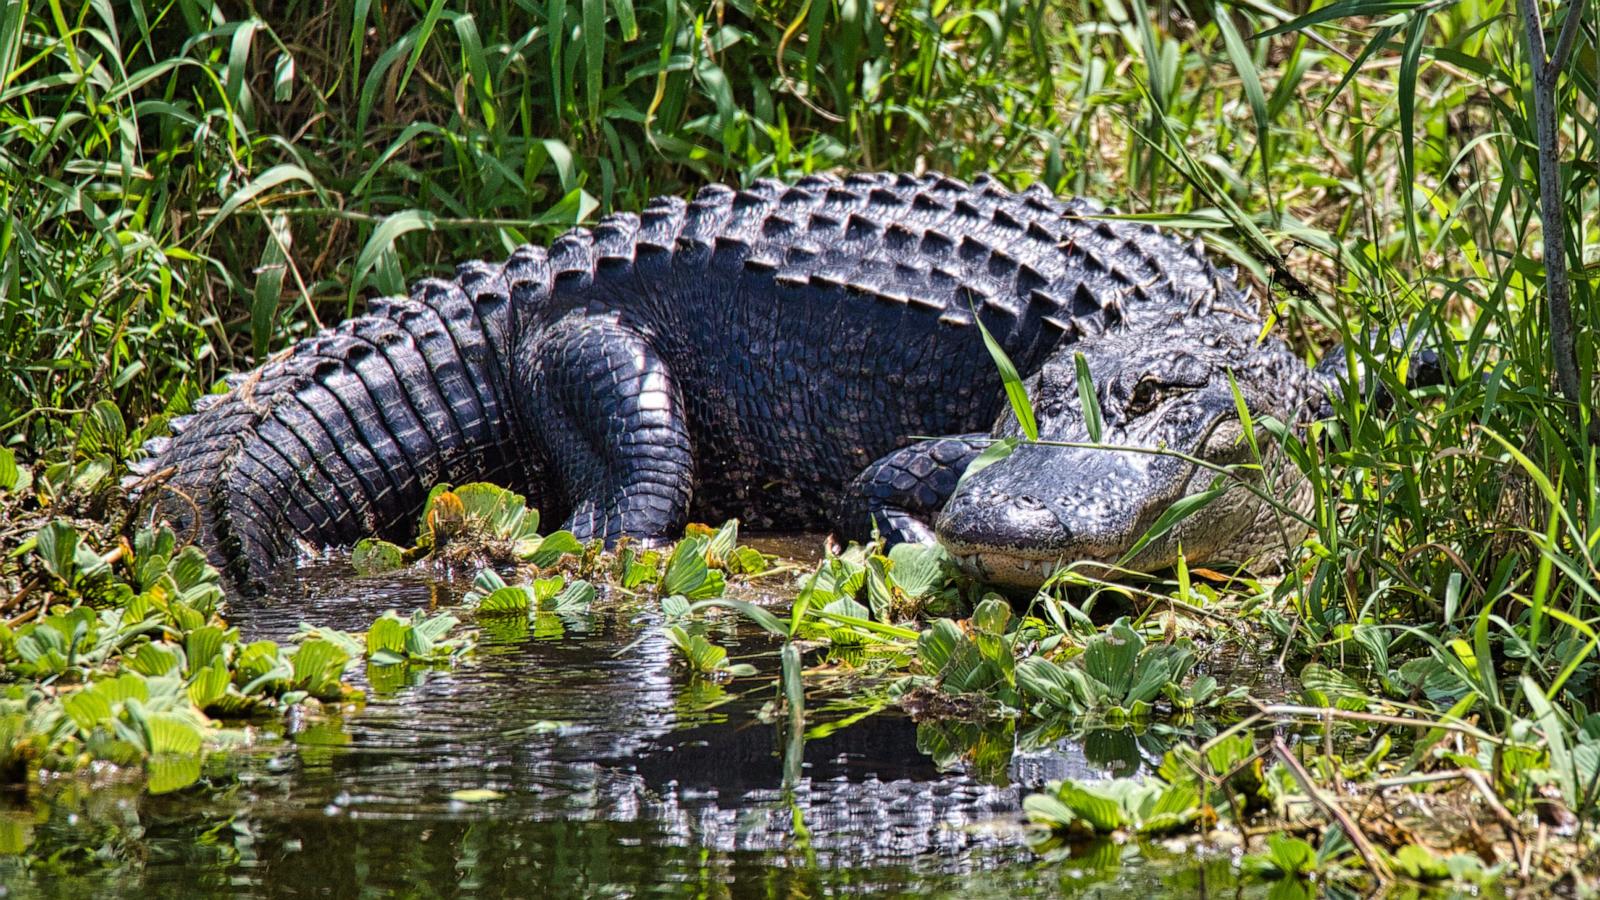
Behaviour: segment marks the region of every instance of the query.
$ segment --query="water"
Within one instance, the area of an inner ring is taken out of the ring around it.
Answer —
[[[448,671],[415,670],[400,680],[356,680],[369,693],[365,703],[258,725],[255,748],[209,761],[204,787],[152,798],[109,775],[100,783],[58,785],[0,804],[0,852],[0,875],[9,896],[642,896],[803,896],[949,893],[964,896],[1197,896],[1256,892],[1236,883],[1230,857],[1224,853],[1091,846],[1075,861],[1043,864],[1026,846],[1019,800],[1047,779],[1127,774],[1160,753],[1150,737],[1119,733],[1020,741],[1010,726],[921,725],[891,710],[799,744],[761,713],[774,694],[775,645],[729,621],[715,637],[764,673],[723,687],[693,680],[673,665],[668,644],[651,630],[653,604],[608,598],[587,616],[540,620],[526,633],[483,629],[477,655]],[[288,638],[301,620],[361,630],[385,609],[447,608],[458,600],[454,589],[418,578],[358,579],[334,566],[308,570],[275,597],[235,605],[231,619],[249,637]],[[842,719],[849,711],[826,712],[828,697],[813,696],[811,727]]]

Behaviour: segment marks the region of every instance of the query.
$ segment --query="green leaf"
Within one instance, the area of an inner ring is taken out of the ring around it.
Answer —
[[[251,305],[251,330],[252,346],[256,360],[265,360],[269,351],[271,339],[276,330],[284,280],[289,263],[289,251],[293,236],[286,217],[280,214],[270,218],[264,239]]]
[[[120,409],[116,404],[107,399],[96,402],[82,417],[79,423],[78,452],[85,456],[93,456],[101,454],[122,455],[127,439],[127,428]]]
[[[229,196],[206,225],[202,236],[207,236],[235,211],[262,194],[291,181],[299,181],[320,192],[320,186],[309,172],[298,166],[286,163],[273,166]]]
[[[805,701],[803,678],[803,668],[800,650],[792,641],[785,641],[780,654],[782,687],[791,720],[798,720],[804,715]]]
[[[412,75],[443,13],[444,0],[433,0],[427,8],[422,20],[411,33],[417,38],[400,80],[397,90],[404,94],[407,83]]]
[[[958,646],[967,639],[956,623],[948,619],[939,619],[934,622],[918,636],[918,657],[924,668],[929,674],[936,674],[944,669],[954,657]]]
[[[969,463],[957,483],[957,491],[970,478],[989,466],[1011,455],[1019,445],[1020,441],[1014,437],[1008,437],[989,444],[982,452]]]
[[[500,486],[489,483],[478,482],[462,485],[453,492],[460,501],[470,525],[483,531],[492,539],[515,541],[536,540],[539,517],[537,510],[528,508],[524,497]]]
[[[1316,705],[1334,706],[1347,699],[1359,700],[1359,708],[1364,708],[1369,698],[1363,685],[1344,673],[1322,664],[1313,662],[1303,667],[1301,674],[1301,685],[1308,701]]]
[[[725,567],[737,545],[739,529],[738,519],[729,519],[707,541],[704,552],[708,565],[716,567]]]
[[[197,708],[206,709],[222,700],[231,682],[231,676],[223,659],[218,656],[211,664],[201,669],[194,675],[188,690],[190,699]]]
[[[975,306],[971,311],[986,347],[1000,375],[1011,409],[1024,435],[1031,441],[1038,441],[1038,428],[1031,402],[1021,376],[1005,351],[984,324]]]
[[[229,635],[224,629],[214,625],[206,625],[191,631],[185,636],[184,647],[190,673],[194,673],[210,665],[212,661],[221,657],[223,646]]]
[[[339,681],[351,656],[333,642],[319,638],[305,640],[291,657],[293,686],[320,698],[335,698],[341,693]]]
[[[1132,824],[1122,803],[1112,796],[1107,795],[1112,789],[1108,787],[1083,785],[1069,780],[1061,784],[1056,793],[1059,800],[1096,832],[1107,833]]]
[[[748,602],[719,597],[694,603],[683,608],[683,615],[689,615],[701,609],[709,607],[720,607],[727,608],[739,613],[776,637],[787,638],[791,636],[788,626],[770,611]],[[679,595],[673,595],[663,600],[663,608],[667,608],[669,602]]]
[[[1259,32],[1252,36],[1252,41],[1308,29],[1315,25],[1341,18],[1358,17],[1378,17],[1393,13],[1411,11],[1428,0],[1341,0],[1313,10],[1287,22]]]
[[[477,611],[481,616],[525,615],[533,604],[533,595],[530,588],[523,586],[510,586],[499,588],[479,601]]]
[[[681,626],[671,625],[663,629],[668,639],[680,652],[683,659],[692,671],[697,674],[708,675],[726,667],[727,653],[726,649],[709,641],[704,635],[687,633]]]
[[[134,671],[147,676],[161,676],[171,674],[177,669],[179,662],[178,654],[168,647],[152,643],[141,644],[137,651],[123,656],[123,664]]]
[[[1269,148],[1270,132],[1266,98],[1262,88],[1260,78],[1249,52],[1231,19],[1229,10],[1220,3],[1214,2],[1212,6],[1213,18],[1223,39],[1227,53],[1240,77],[1245,96],[1250,104],[1255,123],[1257,144],[1263,177],[1269,172]]]
[[[79,537],[77,530],[67,522],[55,520],[40,528],[35,537],[35,552],[49,571],[70,585],[77,573],[77,552]]]
[[[410,623],[412,632],[434,642],[444,641],[445,637],[460,621],[457,617],[447,612],[441,612],[429,617],[419,610],[413,613]]]
[[[1105,632],[1097,635],[1088,642],[1082,657],[1086,674],[1108,688],[1113,699],[1120,701],[1128,696],[1134,682],[1138,658],[1145,645],[1144,639],[1123,619],[1119,619]]]
[[[1034,793],[1025,797],[1022,804],[1023,810],[1030,822],[1055,830],[1067,830],[1080,821],[1075,812],[1052,793]]]
[[[371,538],[364,538],[356,543],[351,555],[351,565],[359,575],[373,575],[398,570],[404,566],[404,549],[389,542]]]
[[[100,723],[112,717],[112,703],[104,695],[91,689],[82,689],[66,696],[62,701],[62,708],[81,732],[87,733],[91,731]]]
[[[1301,839],[1289,837],[1281,833],[1275,832],[1268,836],[1269,858],[1278,871],[1288,876],[1295,876],[1308,874],[1314,871],[1316,866],[1316,851],[1310,844]]]
[[[1414,202],[1415,166],[1415,114],[1417,79],[1421,53],[1428,17],[1426,13],[1420,11],[1407,23],[1398,76],[1398,91],[1401,149],[1401,169],[1399,190],[1404,208],[1403,219],[1414,254],[1420,259]]]
[[[411,625],[391,610],[374,621],[366,635],[366,654],[370,658],[383,651],[396,652],[403,651],[407,644],[407,639],[412,629]]]
[[[621,570],[620,583],[623,588],[631,590],[644,584],[657,583],[660,579],[660,551],[652,550],[639,553],[629,547],[618,562]]]
[[[936,676],[944,690],[953,693],[964,693],[982,691],[1000,681],[1001,675],[990,661],[985,659],[977,646],[962,633],[958,625],[947,619],[941,619],[922,632],[918,640],[918,656],[925,671]]]
[[[582,545],[569,530],[561,530],[545,537],[532,553],[524,555],[525,560],[540,568],[545,568],[553,565],[564,555],[580,553],[583,549]]]
[[[1235,485],[1229,483],[1227,476],[1219,475],[1210,487],[1203,491],[1186,495],[1171,503],[1148,529],[1120,558],[1119,564],[1124,564],[1134,559],[1147,545],[1165,535],[1173,528],[1224,494]]]
[[[583,43],[585,66],[585,95],[589,121],[598,121],[600,117],[600,103],[606,44],[604,24],[605,0],[582,0],[583,24],[581,38]]]
[[[1086,429],[1091,443],[1100,444],[1104,428],[1104,420],[1089,366],[1082,352],[1074,352],[1074,362],[1078,395]]]
[[[1081,678],[1074,678],[1074,673],[1041,656],[1031,656],[1016,662],[1015,675],[1018,688],[1027,696],[1042,702],[1057,710],[1076,713],[1083,711],[1090,705]]]
[[[553,599],[563,588],[567,582],[560,574],[548,577],[536,578],[529,586],[535,604],[542,604]]]
[[[636,40],[639,34],[634,7],[633,0],[612,0],[612,6],[620,26],[623,40],[629,42]]]
[[[596,587],[585,580],[578,579],[568,583],[565,588],[552,599],[552,604],[555,611],[559,613],[572,614],[586,612],[597,595]]]
[[[666,595],[681,594],[693,601],[718,597],[722,595],[725,585],[724,575],[719,571],[710,569],[706,563],[704,551],[710,540],[704,536],[694,536],[686,538],[678,544],[669,558],[661,584],[661,591]]]
[[[1239,418],[1246,441],[1251,450],[1253,460],[1260,461],[1261,455],[1254,420],[1232,369],[1227,369],[1227,375],[1236,413]]]
[[[888,557],[892,565],[888,573],[891,582],[910,599],[919,600],[947,585],[946,568],[950,560],[949,553],[937,544],[900,543],[889,549]]]
[[[190,717],[169,713],[151,713],[144,718],[148,742],[147,750],[153,757],[167,754],[190,755],[198,753],[203,742],[203,732],[199,724]]]
[[[0,447],[0,491],[16,491],[21,485],[21,471],[17,463],[14,451],[9,448]]]
[[[352,291],[358,291],[366,286],[368,274],[372,272],[383,255],[393,252],[393,244],[400,237],[407,233],[418,230],[432,231],[436,227],[437,217],[432,211],[409,209],[389,215],[372,233],[358,256],[351,284]],[[394,285],[380,285],[380,289],[390,289]]]
[[[1561,715],[1545,696],[1543,690],[1526,674],[1519,679],[1524,695],[1542,734],[1550,756],[1550,768],[1560,789],[1563,799],[1570,809],[1580,809],[1583,798],[1579,793],[1579,785],[1573,756],[1570,750],[1569,733]]]
[[[125,673],[114,678],[105,679],[95,683],[91,689],[107,699],[113,704],[124,703],[131,701],[147,702],[151,699],[150,682],[145,678],[133,673]]]

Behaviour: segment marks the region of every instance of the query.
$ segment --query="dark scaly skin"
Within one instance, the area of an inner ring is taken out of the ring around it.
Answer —
[[[1236,286],[1198,252],[1148,226],[1094,218],[1100,208],[1035,190],[1014,195],[987,178],[970,185],[939,176],[863,175],[704,189],[692,202],[660,198],[638,215],[620,214],[558,238],[549,248],[521,247],[505,264],[464,264],[453,281],[424,280],[408,299],[390,299],[253,372],[183,426],[148,468],[173,470],[160,510],[180,526],[197,526],[203,542],[247,581],[264,577],[300,545],[340,544],[368,534],[394,535],[409,526],[433,482],[492,479],[519,491],[581,538],[672,538],[686,521],[738,517],[754,528],[881,530],[892,540],[921,539],[981,443],[972,439],[911,445],[918,436],[979,435],[995,427],[1004,403],[995,367],[972,320],[974,309],[1025,376],[1110,332],[1142,333],[1179,323],[1195,335],[1254,315]]]

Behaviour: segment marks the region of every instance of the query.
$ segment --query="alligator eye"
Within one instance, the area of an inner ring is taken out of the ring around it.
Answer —
[[[1139,381],[1134,387],[1131,395],[1125,406],[1126,412],[1136,415],[1143,414],[1153,410],[1162,398],[1162,385],[1152,378],[1147,377]]]

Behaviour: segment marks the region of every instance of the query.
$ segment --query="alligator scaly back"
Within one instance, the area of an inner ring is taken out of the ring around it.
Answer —
[[[546,248],[523,247],[502,264],[468,263],[450,280],[423,280],[408,298],[376,300],[369,313],[300,343],[203,404],[144,468],[173,473],[159,491],[158,512],[188,530],[245,582],[259,581],[300,547],[339,544],[408,526],[435,482],[491,479],[512,487],[585,538],[666,538],[686,520],[740,516],[766,527],[864,529],[874,523],[895,539],[919,538],[978,444],[957,437],[930,456],[910,448],[913,436],[988,432],[1002,406],[998,377],[973,323],[976,312],[1026,376],[1060,348],[1107,331],[1163,327],[1175,320],[1254,316],[1247,299],[1202,253],[1146,225],[1101,218],[1101,207],[1036,189],[1014,194],[987,177],[970,185],[941,176],[865,174],[703,189],[692,202],[667,197],[564,235]]]

